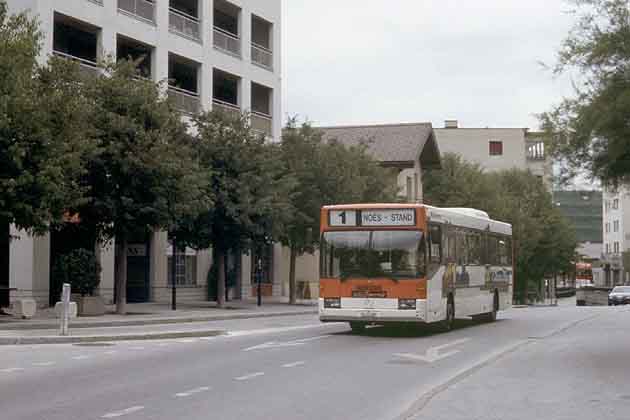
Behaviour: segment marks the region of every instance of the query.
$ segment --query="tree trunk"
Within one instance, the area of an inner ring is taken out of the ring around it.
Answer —
[[[218,263],[217,272],[217,305],[220,309],[225,306],[226,289],[225,263],[225,253],[223,250],[217,249],[217,265]]]
[[[289,283],[289,303],[293,305],[296,304],[296,282],[295,275],[296,267],[297,251],[292,246],[290,249],[290,260]]]
[[[128,245],[126,237],[117,237],[116,238],[115,265],[115,278],[116,300],[116,313],[122,315],[126,315],[127,291],[127,253]]]

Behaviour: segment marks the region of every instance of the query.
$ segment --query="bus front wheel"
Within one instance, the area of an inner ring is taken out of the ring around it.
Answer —
[[[366,324],[362,322],[354,322],[354,321],[349,323],[350,325],[350,327],[353,333],[357,334],[361,334],[365,330]]]

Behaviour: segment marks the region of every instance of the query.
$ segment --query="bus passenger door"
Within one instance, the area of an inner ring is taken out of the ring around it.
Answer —
[[[448,239],[442,225],[432,223],[428,225],[427,240],[428,247],[427,282],[426,322],[433,322],[441,320],[445,318],[446,296],[443,296],[443,280],[446,274],[446,267],[445,263],[447,255]]]

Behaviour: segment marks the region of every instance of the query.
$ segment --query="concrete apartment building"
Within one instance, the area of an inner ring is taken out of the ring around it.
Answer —
[[[467,161],[477,163],[486,171],[496,171],[514,168],[529,170],[538,177],[551,189],[552,167],[551,162],[545,154],[544,141],[539,133],[531,132],[525,128],[462,128],[456,120],[446,120],[443,128],[435,129],[436,138],[441,152],[459,154]]]
[[[51,54],[77,61],[85,72],[98,72],[97,63],[106,56],[137,59],[145,56],[140,66],[144,76],[155,81],[169,80],[167,93],[184,113],[220,108],[229,112],[251,111],[251,126],[273,138],[280,139],[282,121],[281,98],[281,0],[8,0],[10,12],[27,11],[40,19],[44,36],[41,61],[45,62]],[[31,296],[41,305],[49,304],[51,254],[55,248],[55,233],[34,238],[13,228],[10,233],[19,239],[11,241],[9,256],[9,286],[12,290],[10,300]],[[130,301],[166,301],[169,295],[167,269],[172,259],[172,252],[165,233],[159,232],[143,238],[135,238],[129,252],[128,297]],[[186,255],[176,258],[177,270],[178,298],[199,300],[207,298],[207,278],[211,259],[209,250],[199,253],[187,249]],[[232,293],[238,297],[251,295],[251,270],[250,257],[238,254],[230,257],[228,261],[238,280]],[[103,268],[100,292],[107,302],[112,300],[114,268],[113,243],[97,251]],[[269,294],[281,294],[281,284],[273,284],[274,255],[283,252],[275,246],[267,252],[266,264]]]
[[[603,198],[603,261],[602,265],[604,281],[603,282],[605,286],[613,286],[623,284],[630,284],[630,189],[626,186],[616,188],[604,187]]]

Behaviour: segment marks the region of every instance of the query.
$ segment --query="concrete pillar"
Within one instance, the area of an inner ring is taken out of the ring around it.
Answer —
[[[251,254],[243,254],[241,258],[241,275],[242,283],[241,281],[242,291],[242,299],[246,299],[254,297],[252,294],[251,276],[252,262]]]
[[[10,245],[10,256],[9,287],[18,290],[11,292],[11,301],[21,298],[34,298],[37,302],[38,306],[43,307],[48,305],[50,285],[50,235],[48,234],[38,237],[31,236],[27,232],[18,230],[15,226],[11,226],[11,234],[13,238]]]
[[[150,298],[153,302],[157,300],[156,295],[161,292],[165,292],[168,287],[168,249],[169,245],[168,240],[168,233],[163,231],[153,232],[150,249],[150,283],[151,293]]]

